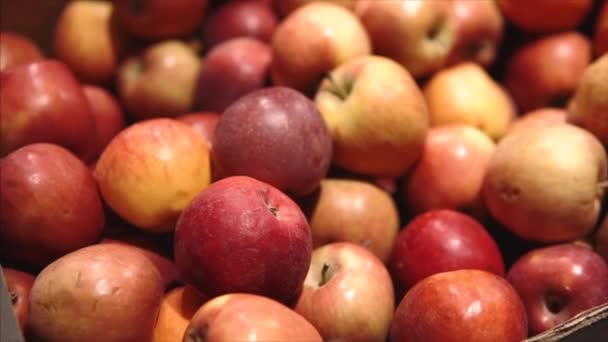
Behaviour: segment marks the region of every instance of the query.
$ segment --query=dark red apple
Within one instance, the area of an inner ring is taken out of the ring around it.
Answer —
[[[105,219],[102,203],[90,169],[80,159],[64,148],[54,144],[39,143],[25,146],[17,150],[0,160],[0,257],[36,266],[43,266],[67,253],[94,243],[100,239]]]
[[[296,196],[308,194],[315,190],[326,175],[330,164],[332,153],[332,139],[320,113],[312,101],[297,91],[286,87],[269,87],[252,92],[242,97],[230,106],[222,115],[216,129],[213,144],[213,156],[214,166],[220,176],[245,175],[267,182],[283,191]]]
[[[602,257],[589,248],[584,246],[570,243],[556,245],[535,249],[522,256],[509,270],[508,279],[517,291],[526,307],[529,322],[530,334],[535,335],[547,330],[569,319],[580,312],[598,305],[608,302],[608,266]]]
[[[0,267],[6,281],[11,302],[14,312],[22,332],[25,331],[28,317],[29,295],[35,279],[35,276],[29,273],[7,267]]]
[[[593,41],[595,57],[599,57],[608,51],[608,2],[604,2],[604,4],[600,11],[600,15],[599,15],[595,24],[594,37],[594,43]]]
[[[267,44],[252,38],[235,38],[218,45],[209,51],[204,58],[203,65],[200,72],[196,93],[197,109],[222,113],[228,106],[244,95],[265,86],[267,81],[272,55],[270,48]]]
[[[228,293],[242,292],[261,295],[283,302],[292,301],[301,289],[310,265],[312,252],[312,240],[309,226],[304,215],[295,202],[274,187],[249,177],[235,176],[214,182],[191,201],[181,214],[176,227],[174,244],[175,262],[184,280],[209,298]]]
[[[195,112],[187,114],[177,117],[176,119],[191,125],[205,140],[208,145],[210,151],[212,147],[212,143],[215,131],[220,118],[220,114],[213,112]]]
[[[511,0],[498,0],[497,2],[502,12],[512,24],[527,31],[541,33],[556,32],[574,29],[581,23],[593,6],[593,0],[535,0],[531,1]]]
[[[4,70],[12,66],[20,64],[26,64],[43,58],[43,54],[39,47],[29,38],[20,34],[13,32],[3,31],[5,32],[0,32],[0,71]]]
[[[406,225],[397,238],[389,264],[390,270],[400,286],[406,291],[423,279],[437,273],[466,269],[478,269],[494,273],[503,277],[505,273],[505,266],[497,244],[483,226],[472,217],[453,210],[439,209],[426,212],[416,217]]]
[[[120,104],[116,98],[104,88],[92,85],[84,85],[83,90],[90,106],[91,112],[95,121],[95,140],[94,157],[98,157],[113,137],[126,126],[125,117]]]

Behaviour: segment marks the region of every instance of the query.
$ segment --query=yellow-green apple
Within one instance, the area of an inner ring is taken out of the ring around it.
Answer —
[[[521,110],[525,112],[547,106],[557,106],[561,107],[574,91],[585,69],[591,61],[592,56],[590,40],[581,33],[571,31],[544,36],[519,48],[508,58],[506,67],[504,84]]]
[[[345,242],[337,242],[322,246],[314,250],[311,263],[302,292],[295,306],[294,310],[313,324],[325,341],[386,341],[393,316],[395,304],[392,280],[383,262],[368,250],[356,244]]]
[[[105,218],[101,199],[91,172],[85,164],[72,153],[60,146],[46,143],[35,143],[18,149],[0,160],[0,257],[34,266],[43,266],[69,252],[94,243],[100,239]]]
[[[267,297],[243,293],[231,293],[213,298],[198,309],[193,317],[184,335],[183,342],[214,341],[249,341],[253,342],[278,341],[294,341],[321,342],[322,338],[316,330],[308,321],[288,307]]]
[[[0,71],[4,70],[15,65],[30,63],[43,58],[43,53],[36,43],[26,36],[15,32],[3,31],[0,34]]]
[[[12,268],[1,266],[0,270],[3,274],[6,283],[9,296],[13,310],[19,324],[21,331],[24,332],[27,324],[29,309],[29,299],[31,291],[35,278],[35,276],[27,272]]]
[[[222,5],[209,15],[204,24],[203,36],[205,44],[212,47],[222,42],[233,38],[242,37],[248,37],[255,38],[264,42],[269,43],[278,23],[278,18],[270,4],[257,0],[240,0],[226,3]]]
[[[494,341],[517,342],[525,340],[528,335],[528,328],[525,308],[517,293],[507,280],[498,275],[483,270],[457,270],[433,275],[422,280],[406,294],[397,307],[391,329],[390,342],[421,341],[440,341],[444,342],[465,341],[490,342]]]
[[[28,326],[30,334],[39,340],[68,342],[75,341],[149,341],[157,318],[164,291],[161,276],[155,266],[145,255],[130,247],[118,244],[99,244],[80,249],[63,256],[44,268],[37,277],[31,290]]]
[[[83,91],[89,103],[90,109],[95,122],[95,147],[92,153],[93,157],[97,158],[116,134],[126,126],[125,117],[120,104],[116,98],[107,89],[97,86],[96,85],[83,85]]]
[[[455,22],[450,1],[429,1],[423,0],[393,1],[359,0],[362,4],[358,5],[357,14],[368,33],[372,44],[374,53],[388,57],[403,65],[415,78],[427,76],[444,66],[456,41]]]
[[[534,249],[518,259],[509,271],[507,278],[518,293],[526,308],[530,335],[537,335],[571,318],[580,312],[608,302],[608,266],[603,258],[588,247],[571,243],[565,243]]]
[[[0,157],[14,150],[27,144],[44,142],[57,144],[65,147],[83,159],[88,162],[91,157],[94,141],[90,138],[95,135],[95,122],[90,110],[88,102],[80,84],[72,73],[62,62],[47,59],[15,66],[0,72]]]
[[[181,38],[195,31],[202,21],[206,14],[208,7],[208,0],[174,0],[170,1],[162,0],[112,0],[113,4],[118,21],[127,31],[136,36],[147,39],[158,40],[172,38]]]
[[[429,123],[427,107],[420,89],[408,71],[396,62],[388,58],[379,56],[362,56],[343,64],[331,71],[323,81],[315,97],[315,102],[322,114],[332,136],[334,145],[333,163],[350,171],[372,176],[387,177],[394,177],[403,175],[420,155]]]
[[[595,22],[595,27],[593,35],[593,41],[594,53],[597,58],[602,55],[608,51],[608,2],[604,2],[604,4],[600,10],[600,13]]]
[[[131,224],[146,231],[155,232],[169,232],[174,230],[177,219],[184,207],[203,189],[210,183],[210,160],[208,147],[203,138],[187,124],[170,118],[158,118],[140,121],[120,131],[106,147],[97,161],[94,174],[106,204],[121,217]]]
[[[432,209],[447,208],[478,214],[483,212],[483,203],[481,193],[482,186],[488,164],[495,149],[495,143],[485,134],[473,126],[462,124],[447,124],[429,129],[420,158],[407,174],[402,184],[403,203],[406,205],[408,213],[415,215]]]
[[[113,18],[113,7],[111,2],[78,0],[68,2],[60,15],[56,20],[53,42],[55,56],[66,64],[81,81],[92,83],[104,83],[110,81],[114,76],[127,43],[126,33],[121,31]]]
[[[183,211],[178,220],[174,238],[174,251],[176,264],[184,280],[204,295],[210,298],[223,294],[240,292],[257,294],[269,297],[282,302],[292,301],[300,291],[310,265],[312,246],[310,229],[306,218],[297,204],[286,195],[273,186],[250,177],[242,176],[233,176],[215,182],[197,195]]]
[[[541,242],[556,242],[583,238],[593,229],[599,217],[604,190],[602,185],[608,177],[606,152],[601,144],[592,134],[581,128],[568,124],[563,124],[526,130],[521,133],[507,136],[499,142],[489,165],[484,182],[483,194],[486,205],[493,216],[508,229],[523,239]]]
[[[608,215],[606,215],[603,220],[599,228],[596,233],[595,238],[595,249],[608,263]]]
[[[423,89],[424,95],[428,104],[431,126],[457,123],[473,125],[495,140],[499,140],[506,132],[515,114],[515,109],[511,99],[508,94],[480,65],[470,62],[463,63],[443,69],[435,73]]]
[[[550,107],[545,107],[527,112],[515,119],[510,126],[506,135],[516,134],[527,129],[533,129],[548,126],[566,123],[568,113],[564,108]]]
[[[545,33],[563,31],[574,29],[581,23],[593,6],[593,0],[538,0],[532,1],[510,0],[497,0],[498,5],[508,21],[517,27],[530,32]]]
[[[608,82],[604,81],[608,78],[608,53],[606,53],[594,61],[586,68],[579,81],[573,96],[568,104],[568,121],[584,128],[595,135],[605,146],[608,146]]]
[[[357,2],[356,0],[268,0],[281,17],[285,17],[287,16],[298,8],[303,6],[311,2],[315,1],[319,1],[326,2],[338,5],[350,10],[354,10]]]
[[[177,287],[166,293],[160,307],[160,309],[154,329],[152,338],[150,342],[182,342],[187,328],[192,318],[196,312],[207,300],[200,295],[189,285]]]
[[[215,130],[219,122],[220,116],[218,113],[212,112],[194,112],[185,114],[175,118],[180,121],[188,124],[204,138],[209,150],[212,151],[212,142],[215,134]]]
[[[406,291],[422,280],[437,273],[466,269],[476,269],[491,272],[500,276],[505,276],[505,267],[503,259],[496,243],[492,237],[480,223],[468,215],[449,209],[437,209],[428,211],[413,218],[400,233],[397,239],[390,259],[389,268],[395,280],[402,289]]]
[[[351,179],[326,178],[322,180],[318,192],[313,195],[304,206],[310,224],[314,249],[335,242],[349,242],[363,246],[369,250],[385,263],[388,259],[400,227],[398,209],[391,195],[377,186],[366,181]]]
[[[137,120],[155,117],[174,117],[186,113],[194,107],[194,98],[197,80],[201,63],[198,56],[193,47],[181,41],[173,40],[167,40],[152,45],[146,48],[140,56],[133,56],[123,61],[119,68],[117,78],[117,87],[119,95],[129,114]]]
[[[455,24],[455,41],[447,61],[448,64],[456,64],[466,61],[473,61],[485,67],[489,66],[494,62],[501,44],[504,31],[504,22],[503,17],[495,1],[484,1],[452,0],[452,8]]]
[[[371,54],[371,44],[367,33],[361,23],[352,12],[336,4],[325,2],[312,2],[297,9],[284,19],[276,29],[272,39],[272,49],[271,78],[274,85],[291,87],[310,95],[314,93],[325,74],[336,67],[354,58]]]
[[[234,102],[241,97],[253,91],[266,86],[272,57],[271,49],[269,45],[254,38],[242,37],[228,40],[214,47],[205,55],[202,68],[197,76],[197,83],[195,93],[196,106],[199,110],[210,111],[221,113]]]
[[[213,143],[213,166],[219,177],[238,175],[249,176],[270,184],[291,195],[298,196],[309,194],[318,188],[320,182],[327,174],[332,154],[332,140],[321,115],[312,101],[296,90],[285,87],[268,87],[251,92],[237,100],[224,111],[216,128]]]

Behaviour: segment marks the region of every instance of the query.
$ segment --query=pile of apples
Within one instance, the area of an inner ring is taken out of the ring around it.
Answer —
[[[323,0],[76,0],[67,2],[54,22],[51,52],[30,37],[5,30],[0,37],[0,259],[17,319],[27,341],[184,342],[220,341],[520,341],[546,331],[588,309],[608,302],[608,226],[606,192],[608,185],[608,1],[592,0]]]

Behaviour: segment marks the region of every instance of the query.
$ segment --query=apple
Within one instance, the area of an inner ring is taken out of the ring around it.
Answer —
[[[308,218],[312,235],[313,247],[317,248],[333,242],[349,242],[363,246],[369,250],[383,262],[387,261],[400,227],[398,209],[391,195],[377,186],[363,180],[327,178],[321,181],[319,191],[311,198],[306,206],[310,207]]]
[[[242,292],[262,295],[283,302],[291,301],[300,291],[310,264],[312,247],[310,228],[305,216],[295,202],[275,187],[250,177],[242,176],[233,176],[215,182],[197,195],[183,211],[179,218],[175,232],[174,243],[175,262],[184,280],[204,295],[210,298],[224,294]]]
[[[402,184],[403,201],[409,214],[416,215],[429,210],[441,208],[467,211],[473,213],[481,213],[483,205],[481,190],[487,167],[495,149],[495,143],[485,134],[473,126],[462,124],[450,124],[433,127],[428,131],[420,158],[407,174]]]
[[[266,85],[269,74],[269,70],[272,58],[272,53],[269,45],[254,38],[245,37],[243,38],[234,38],[219,44],[213,48],[205,55],[203,65],[198,76],[196,88],[196,106],[199,110],[212,111],[221,113],[230,105],[241,97]]]
[[[431,126],[460,123],[475,126],[496,141],[504,136],[515,114],[515,109],[508,94],[480,65],[470,62],[466,62],[442,69],[433,75],[431,79],[424,85],[423,92],[428,105],[430,118]]]
[[[270,184],[291,195],[298,196],[306,195],[317,189],[321,180],[326,176],[330,163],[332,152],[332,140],[322,117],[313,102],[297,91],[286,87],[268,87],[251,92],[237,100],[224,111],[220,118],[213,142],[213,164],[219,178],[237,175],[249,176]]]
[[[525,112],[547,106],[561,106],[566,99],[570,97],[574,90],[585,69],[592,59],[591,44],[588,38],[580,33],[571,31],[544,36],[519,48],[509,58],[506,65],[504,84],[521,110]]]
[[[608,78],[608,53],[605,54],[592,62],[585,70],[579,81],[573,96],[570,100],[567,107],[568,111],[568,121],[581,127],[594,134],[604,145],[608,147],[608,83],[604,81]]]
[[[140,121],[120,131],[107,146],[96,163],[94,175],[106,204],[122,218],[136,227],[145,231],[161,233],[173,231],[177,220],[181,212],[196,195],[210,183],[210,158],[208,148],[203,138],[189,125],[174,119],[158,118]]]
[[[28,37],[15,32],[3,31],[0,34],[0,72],[15,65],[30,63],[44,58],[43,53],[37,45]]]
[[[0,267],[0,270],[3,274],[5,279],[13,310],[19,324],[21,331],[25,331],[27,323],[29,310],[29,300],[31,289],[35,280],[35,276],[27,272],[7,267]]]
[[[194,96],[199,69],[201,63],[193,47],[181,41],[173,40],[167,40],[148,46],[140,56],[132,56],[123,61],[119,67],[116,85],[121,99],[130,115],[137,120],[156,117],[174,117],[188,112],[194,107]]]
[[[596,252],[604,258],[608,263],[608,215],[606,215],[603,220],[600,226],[595,235],[595,248]]]
[[[14,150],[27,144],[44,142],[57,144],[67,148],[86,161],[90,161],[93,146],[91,137],[95,135],[95,122],[90,110],[88,102],[80,84],[69,69],[61,62],[47,59],[12,67],[0,73],[0,156],[4,156]]]
[[[242,37],[249,37],[257,39],[269,44],[278,22],[277,16],[270,5],[259,0],[240,0],[226,3],[213,12],[205,22],[203,34],[205,43],[211,47],[215,46],[222,42],[233,38]]]
[[[581,23],[593,6],[593,0],[539,0],[531,1],[509,0],[496,0],[499,7],[510,23],[521,29],[532,32],[541,33],[546,33],[570,30],[575,29]]]
[[[515,134],[527,129],[533,129],[566,123],[567,121],[568,112],[564,108],[550,107],[542,107],[525,113],[514,120],[508,130],[507,135]]]
[[[30,299],[28,327],[31,334],[40,340],[68,342],[75,341],[149,341],[159,312],[164,290],[159,272],[146,256],[137,250],[127,246],[116,244],[99,244],[80,249],[63,256],[44,268],[37,277],[31,291]]]
[[[191,286],[186,285],[177,287],[166,293],[162,302],[154,330],[152,338],[149,342],[182,342],[187,328],[192,318],[196,312],[207,300],[198,294]]]
[[[333,163],[350,171],[376,177],[398,177],[405,173],[420,155],[429,123],[427,107],[419,87],[406,69],[391,59],[379,56],[363,56],[343,64],[331,71],[323,81],[315,97],[315,101],[333,138],[334,147]]]
[[[595,23],[595,27],[593,35],[593,43],[595,56],[599,57],[608,52],[608,3],[604,2],[603,8],[601,7],[599,16],[597,18]]]
[[[357,13],[363,25],[369,34],[373,47],[374,53],[388,57],[403,65],[415,78],[425,77],[442,68],[446,63],[450,53],[456,41],[456,21],[452,12],[452,3],[448,1],[428,1],[424,0],[394,1],[360,0],[362,4],[358,6]]]
[[[294,309],[315,326],[325,341],[386,341],[393,316],[395,304],[394,299],[394,291],[391,278],[383,262],[372,253],[359,245],[347,242],[338,242],[325,245],[314,250],[310,267],[305,281],[303,290]]]
[[[67,3],[60,15],[56,20],[53,41],[53,49],[56,57],[67,65],[81,81],[93,83],[105,83],[111,80],[114,76],[127,43],[126,34],[118,28],[113,16],[113,7],[111,2],[99,1],[88,1],[78,0]]]
[[[354,10],[357,5],[357,1],[349,0],[268,0],[274,7],[274,8],[278,13],[281,17],[285,17],[297,9],[314,1],[320,1],[330,3],[341,6],[345,8],[350,10]]]
[[[336,4],[325,2],[312,2],[298,8],[288,16],[284,18],[276,29],[272,39],[272,53],[271,76],[273,85],[291,87],[309,95],[315,94],[319,83],[326,73],[338,66],[354,58],[371,54],[371,44],[367,32],[355,15],[350,11]]]
[[[220,116],[218,113],[212,112],[192,112],[175,118],[180,121],[188,124],[198,133],[204,138],[207,144],[210,151],[212,150],[212,142],[214,138],[215,134],[215,130],[219,122]]]
[[[193,32],[201,23],[206,14],[208,6],[208,0],[174,0],[170,1],[162,0],[112,0],[113,4],[118,21],[127,31],[136,36],[147,39],[158,40],[183,37]]]
[[[193,317],[184,335],[183,342],[214,341],[292,341],[322,342],[322,338],[316,330],[308,321],[288,307],[270,298],[257,295],[241,293],[233,293],[215,297],[200,307]]]
[[[580,312],[601,304],[608,302],[608,266],[602,257],[589,248],[571,243],[564,243],[535,249],[522,256],[509,270],[508,279],[518,293],[526,307],[530,333],[534,335],[539,334],[571,318]]]
[[[34,266],[44,266],[55,259],[69,252],[94,243],[100,239],[105,219],[102,202],[91,173],[85,164],[72,153],[57,144],[37,143],[23,146],[0,160],[0,257]]]
[[[602,185],[608,177],[606,152],[600,142],[590,132],[569,124],[563,124],[527,130],[517,134],[507,136],[498,143],[496,150],[490,162],[484,183],[483,196],[490,213],[508,229],[523,239],[540,242],[558,242],[582,238],[592,230],[599,217],[604,190]]]
[[[453,65],[467,61],[473,61],[485,67],[491,66],[498,54],[498,50],[501,46],[504,30],[504,19],[495,1],[481,1],[455,0],[451,2],[455,25],[455,42],[449,55],[447,63]]]
[[[397,306],[390,334],[390,342],[419,341],[505,341],[520,342],[528,337],[528,328],[525,308],[513,287],[501,276],[483,270],[458,270],[436,274],[422,280],[409,291]]]
[[[89,103],[91,112],[95,122],[95,146],[93,154],[96,159],[109,143],[114,136],[126,126],[125,117],[120,104],[114,96],[104,88],[98,86],[85,84],[83,87],[83,91]]]

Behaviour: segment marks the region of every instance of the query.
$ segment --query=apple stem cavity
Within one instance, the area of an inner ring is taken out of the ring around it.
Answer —
[[[339,84],[333,77],[329,72],[325,78],[330,82],[331,87],[327,90],[342,100],[346,100],[350,94],[354,85],[354,81],[350,78],[346,78],[343,84]]]
[[[324,263],[321,272],[321,277],[320,282],[318,286],[320,287],[324,285],[330,281],[333,276],[334,272],[330,269],[330,265],[326,263]]]
[[[16,304],[18,300],[18,296],[17,293],[13,292],[9,292],[12,305],[15,305]]]
[[[205,342],[206,340],[205,336],[200,334],[199,333],[198,329],[194,328],[191,328],[186,331],[184,338],[184,342]]]
[[[269,211],[271,212],[274,217],[278,217],[278,208],[270,206],[269,208],[268,206]]]
[[[560,312],[564,307],[564,301],[560,300],[558,295],[556,294],[547,294],[545,297],[545,304],[547,308],[551,313],[556,314]]]

